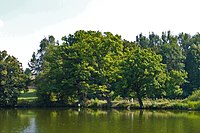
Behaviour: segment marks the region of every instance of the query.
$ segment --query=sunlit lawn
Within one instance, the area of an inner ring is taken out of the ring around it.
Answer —
[[[36,100],[37,98],[36,93],[36,89],[30,89],[26,92],[22,91],[18,99],[20,101],[28,101],[26,102],[31,101],[29,102]]]

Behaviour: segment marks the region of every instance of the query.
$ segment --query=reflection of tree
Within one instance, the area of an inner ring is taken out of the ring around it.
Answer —
[[[139,113],[139,118],[142,118],[144,110],[140,110]]]
[[[131,111],[125,110],[102,110],[82,109],[78,112],[77,109],[35,109],[37,110],[31,109],[33,110],[0,110],[0,132],[10,133],[15,132],[30,133],[28,132],[41,133],[45,132],[50,133],[63,133],[68,132],[72,133],[76,132],[87,133],[111,133],[122,133],[120,132],[130,133],[135,132],[147,133],[151,132],[156,133],[164,132],[162,133],[175,132],[183,133],[198,132],[200,129],[199,125],[200,121],[200,112],[186,112],[164,111],[160,111],[136,110]]]
[[[0,132],[2,133],[6,132],[4,133],[10,133],[18,131],[22,131],[25,126],[26,128],[29,124],[29,118],[27,117],[21,117],[20,115],[25,113],[27,112],[22,110],[8,109],[2,109],[4,110],[0,110]]]

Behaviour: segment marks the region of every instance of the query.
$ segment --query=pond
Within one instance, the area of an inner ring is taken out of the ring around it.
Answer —
[[[200,133],[200,112],[190,112],[182,111],[184,112],[170,111],[154,111],[142,110],[144,111],[136,110],[131,111],[123,110],[113,110],[105,111],[107,110],[75,109],[65,109],[60,109],[0,109],[0,133]]]

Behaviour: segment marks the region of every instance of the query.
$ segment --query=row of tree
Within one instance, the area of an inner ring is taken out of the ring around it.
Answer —
[[[132,42],[123,39],[118,35],[114,35],[109,32],[102,33],[98,31],[83,31],[81,30],[62,38],[62,43],[60,43],[52,36],[43,39],[37,52],[34,52],[32,58],[29,63],[30,68],[23,72],[21,63],[13,56],[8,55],[6,51],[0,51],[0,106],[12,106],[17,104],[17,100],[21,90],[27,90],[27,86],[29,85],[29,78],[32,77],[34,85],[36,86],[39,100],[46,104],[51,104],[53,100],[62,103],[68,103],[76,100],[83,104],[89,99],[95,98],[107,100],[108,106],[112,105],[110,101],[117,97],[128,98],[137,98],[142,109],[143,105],[142,98],[150,98],[154,99],[159,98],[169,98],[171,99],[184,98],[190,95],[194,91],[200,88],[200,34],[192,35],[184,33],[177,35],[173,35],[169,32],[163,32],[161,36],[151,33],[150,33],[148,37],[141,34],[136,37],[136,41]]]
[[[143,106],[142,98],[169,98],[173,99],[178,98],[184,98],[191,94],[194,90],[199,89],[200,85],[199,81],[200,77],[200,33],[193,36],[183,33],[176,36],[172,35],[170,32],[163,32],[161,37],[151,32],[147,38],[141,34],[137,36],[135,42],[131,42],[124,40],[118,35],[114,35],[109,32],[102,33],[98,31],[83,31],[81,30],[62,38],[62,43],[56,42],[54,37],[52,36],[45,38],[41,41],[39,50],[33,54],[32,58],[29,65],[33,75],[35,75],[35,82],[39,99],[46,103],[56,100],[58,102],[68,102],[72,100],[77,100],[83,103],[88,99],[95,98],[108,100],[107,101],[109,107],[111,103],[111,100],[118,96],[123,98],[132,97],[137,98],[142,109]]]

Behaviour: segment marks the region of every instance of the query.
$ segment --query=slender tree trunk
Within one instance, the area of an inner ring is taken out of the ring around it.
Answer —
[[[107,94],[106,92],[106,98],[107,104],[107,108],[110,108],[112,105],[111,99],[108,92]]]
[[[141,96],[140,98],[139,96],[138,100],[140,108],[141,110],[144,106],[142,100]]]
[[[107,107],[110,108],[112,105],[112,103],[109,97],[106,98],[107,103]]]
[[[109,109],[112,105],[110,97],[106,97],[107,105],[107,106]]]
[[[141,110],[144,106],[143,103],[142,98],[139,92],[137,92],[137,96],[140,108]]]

